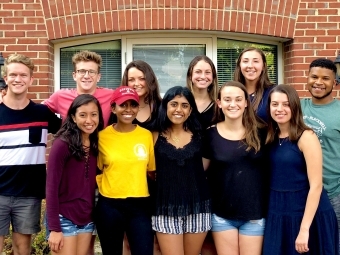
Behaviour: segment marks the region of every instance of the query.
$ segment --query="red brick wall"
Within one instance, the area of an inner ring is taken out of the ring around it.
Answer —
[[[95,0],[90,1],[76,0],[69,1],[67,0],[51,0],[49,1],[42,1],[48,30],[49,39],[55,39],[73,36],[118,31],[145,30],[159,30],[172,29],[181,30],[185,29],[198,30],[229,31],[286,37],[292,38],[293,36],[299,1],[287,0],[193,0],[118,0],[111,1]]]
[[[3,52],[4,57],[12,53],[21,53],[33,58],[36,66],[36,71],[34,75],[35,79],[35,85],[30,88],[29,97],[38,101],[40,101],[48,97],[53,87],[53,54],[53,45],[50,45],[48,39],[46,30],[45,19],[40,0],[20,0],[16,1],[12,0],[2,0],[0,4],[0,52]]]
[[[336,0],[86,0],[1,0],[0,5],[0,50],[5,57],[11,53],[17,52],[25,54],[33,58],[37,67],[35,75],[37,85],[30,89],[30,97],[39,101],[45,99],[53,91],[53,45],[49,40],[89,34],[95,34],[119,31],[142,30],[164,30],[168,29],[222,31],[248,33],[273,36],[292,39],[284,44],[284,82],[295,86],[301,96],[309,96],[305,91],[306,72],[310,61],[317,57],[327,57],[334,60],[340,47],[339,37],[340,3]],[[336,96],[340,96],[339,91],[335,91]]]
[[[299,92],[300,96],[309,96],[309,92],[305,90],[306,77],[309,64],[311,61],[318,57],[326,57],[335,60],[336,57],[340,49],[340,2],[337,0],[301,0],[300,2],[296,25],[294,33],[294,39],[284,44],[284,71],[285,83],[294,85]],[[338,87],[334,92],[335,96],[340,97],[340,92]]]

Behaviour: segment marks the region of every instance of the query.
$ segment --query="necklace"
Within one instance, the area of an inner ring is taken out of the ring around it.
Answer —
[[[249,94],[250,97],[254,97],[256,95],[256,91],[254,91],[254,92]]]
[[[283,138],[279,138],[279,145],[281,146],[284,141],[285,141],[287,137]]]
[[[177,144],[178,144],[180,140],[177,136],[173,135],[171,135],[171,140],[172,140]]]

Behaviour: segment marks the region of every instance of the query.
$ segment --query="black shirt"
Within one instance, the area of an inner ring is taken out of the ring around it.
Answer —
[[[247,145],[241,140],[234,141],[223,138],[218,132],[216,125],[207,130],[205,137],[203,157],[211,160],[208,174],[208,178],[212,195],[212,212],[221,217],[229,219],[246,220],[255,220],[265,217],[267,203],[268,189],[268,179],[269,175],[267,154],[263,145],[257,153],[253,149],[246,151]],[[264,144],[264,134],[261,139]]]

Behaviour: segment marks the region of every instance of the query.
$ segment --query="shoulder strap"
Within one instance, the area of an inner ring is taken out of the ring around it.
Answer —
[[[200,113],[202,113],[206,112],[213,104],[215,102],[211,101],[207,107]]]

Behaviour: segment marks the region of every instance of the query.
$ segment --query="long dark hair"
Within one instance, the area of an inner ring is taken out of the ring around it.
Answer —
[[[247,103],[247,107],[245,107],[242,118],[242,124],[246,130],[244,139],[247,146],[247,151],[253,148],[256,152],[260,150],[261,143],[259,138],[258,129],[265,127],[265,123],[261,119],[257,117],[253,109],[245,86],[239,82],[235,81],[231,81],[223,84],[220,89],[218,93],[218,100],[221,100],[221,93],[224,88],[229,87],[236,87],[240,89],[244,92],[245,99]],[[225,120],[225,116],[221,108],[220,109],[216,103],[215,110],[215,115],[213,121],[215,123],[222,122]]]
[[[167,115],[167,108],[168,102],[177,96],[182,96],[186,98],[192,110],[188,118],[183,124],[183,128],[187,131],[187,130],[191,131],[195,135],[200,134],[201,130],[201,125],[198,119],[199,114],[194,97],[190,90],[187,87],[176,86],[169,89],[165,94],[161,103],[158,114],[157,124],[157,128],[160,133],[164,133],[168,131],[172,124]]]
[[[148,92],[144,99],[145,103],[151,104],[149,105],[153,107],[157,107],[160,105],[161,99],[158,81],[156,76],[153,70],[149,64],[141,60],[134,60],[127,65],[124,71],[122,79],[122,84],[120,85],[127,86],[128,84],[128,70],[134,67],[143,73],[145,77],[146,84],[148,88]]]
[[[94,132],[89,136],[90,142],[90,151],[96,155],[98,154],[98,132],[103,129],[104,125],[103,115],[99,101],[93,96],[88,94],[83,94],[76,97],[72,103],[69,109],[65,120],[62,126],[55,136],[55,138],[59,137],[63,141],[67,142],[72,155],[79,160],[83,159],[86,155],[86,152],[83,147],[82,140],[82,136],[81,131],[73,120],[72,116],[75,116],[77,109],[83,105],[88,104],[92,102],[96,104],[98,108],[99,116],[99,121],[98,126]]]
[[[267,63],[265,55],[262,50],[259,49],[254,47],[250,47],[243,50],[238,57],[236,67],[234,71],[234,80],[239,82],[245,85],[246,83],[245,78],[242,73],[241,70],[240,65],[242,58],[243,54],[250,51],[254,51],[260,54],[261,58],[263,62],[263,69],[260,76],[256,86],[256,91],[252,105],[254,110],[257,111],[259,105],[262,99],[263,93],[265,89],[271,87],[269,86],[273,86],[273,84],[269,79],[268,72]]]
[[[289,107],[291,111],[291,115],[289,133],[289,141],[297,141],[305,130],[313,130],[304,123],[303,119],[303,115],[302,111],[299,97],[295,89],[288,85],[281,84],[273,88],[269,94],[267,105],[267,113],[269,117],[268,124],[268,132],[267,134],[266,143],[270,143],[274,141],[277,136],[279,135],[278,130],[279,130],[278,125],[272,118],[270,113],[271,95],[276,92],[286,94],[288,99]]]

